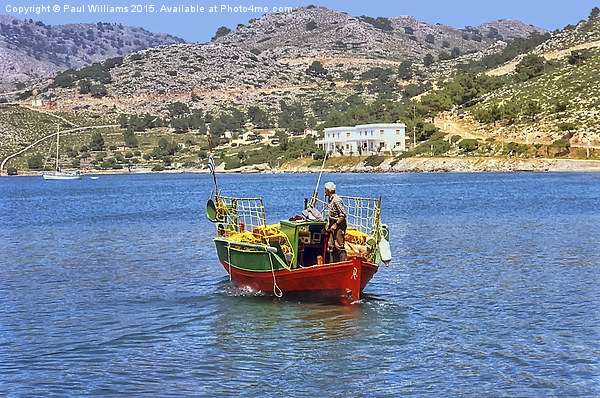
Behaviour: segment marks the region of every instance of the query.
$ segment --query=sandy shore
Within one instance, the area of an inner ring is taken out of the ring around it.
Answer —
[[[410,158],[402,159],[393,165],[391,159],[387,160],[378,167],[372,167],[361,165],[349,167],[341,167],[334,170],[330,169],[327,171],[344,172],[391,172],[404,173],[415,172],[419,173],[442,172],[600,172],[600,160],[545,159],[518,159],[467,157],[442,158]],[[318,172],[319,168],[300,167],[291,169],[280,168],[279,172]],[[256,172],[261,172],[257,168]]]
[[[594,160],[552,159],[517,159],[495,158],[414,158],[402,159],[395,165],[391,167],[389,171],[400,172],[517,172],[521,171],[540,172],[581,172],[600,171],[600,161]]]
[[[390,158],[377,167],[365,166],[361,164],[354,166],[347,166],[335,168],[325,168],[325,172],[360,173],[376,172],[399,173],[480,172],[600,172],[600,160],[548,159],[516,159],[468,157],[442,158],[403,158],[393,165]],[[224,170],[223,166],[217,168],[217,173],[311,173],[320,171],[320,167],[289,167],[271,168],[265,164],[244,167],[232,170]],[[150,168],[133,168],[130,173],[125,170],[97,170],[85,172],[84,176],[92,176],[104,174],[132,174],[153,173]],[[158,173],[208,173],[208,168],[180,168],[171,170],[166,170]],[[20,171],[18,175],[41,175],[41,172]],[[7,176],[4,170],[2,176]]]

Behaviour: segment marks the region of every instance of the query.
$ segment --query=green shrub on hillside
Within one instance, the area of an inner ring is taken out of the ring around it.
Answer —
[[[556,148],[557,150],[556,156],[561,156],[570,152],[570,149],[571,145],[569,140],[565,139],[558,139],[560,140],[555,140],[551,145],[552,148]]]
[[[116,165],[117,167],[117,163],[116,159],[111,157],[112,158],[107,158],[102,161],[101,166],[104,169],[110,169],[115,168]]]
[[[463,64],[457,65],[457,70],[461,73],[468,72],[477,73],[497,67],[515,58],[517,55],[527,53],[542,43],[550,38],[550,32],[542,35],[533,32],[528,38],[517,38],[508,44],[502,51],[485,56],[482,59]]]
[[[239,158],[235,157],[229,157],[225,158],[225,169],[227,170],[236,169],[244,165]]]
[[[36,154],[28,158],[27,162],[28,166],[29,169],[34,170],[41,170],[43,167],[43,160],[42,155],[38,154]]]
[[[460,149],[461,149],[465,152],[471,152],[477,149],[479,145],[476,139],[464,139],[460,141],[458,145]]]
[[[27,90],[19,94],[18,95],[16,99],[18,100],[16,101],[22,101],[27,99],[33,96],[33,92],[31,90]]]
[[[107,90],[105,86],[106,85],[99,83],[101,84],[95,84],[91,85],[90,89],[90,93],[92,97],[96,98],[100,98],[106,96],[107,94]]]
[[[439,139],[441,140],[430,140],[423,143],[419,145],[415,148],[414,152],[418,154],[426,154],[434,156],[442,155],[443,154],[450,150],[450,143],[447,141]]]
[[[88,146],[89,146],[90,150],[95,151],[102,151],[104,148],[104,139],[101,133],[99,132],[94,132],[92,135],[91,140]]]
[[[381,165],[386,158],[385,156],[377,155],[371,155],[366,158],[365,158],[364,162],[365,166],[377,167],[377,166]]]
[[[311,65],[307,68],[306,73],[309,75],[318,77],[327,75],[327,70],[325,69],[320,61],[314,60]]]
[[[375,27],[375,28],[380,29],[385,31],[389,31],[393,30],[393,27],[390,19],[383,17],[379,17],[375,18],[363,15],[360,18],[361,21],[368,23]]]
[[[544,66],[546,62],[544,58],[540,56],[534,54],[530,54],[525,56],[521,62],[516,66],[515,70],[516,74],[515,79],[519,82],[524,82],[535,77],[539,76],[544,73]]]

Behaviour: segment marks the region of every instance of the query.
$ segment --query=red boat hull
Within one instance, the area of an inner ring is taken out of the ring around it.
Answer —
[[[224,261],[220,261],[230,275],[233,282],[242,286],[247,286],[256,291],[278,294],[280,290],[284,297],[298,295],[349,303],[359,300],[361,292],[377,271],[378,267],[362,258],[358,257],[342,262],[289,270],[285,269],[272,272],[255,272],[238,269],[234,266],[230,266]]]

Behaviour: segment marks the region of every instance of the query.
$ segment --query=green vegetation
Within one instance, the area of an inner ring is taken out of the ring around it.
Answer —
[[[91,140],[89,144],[89,148],[93,151],[102,151],[104,148],[105,141],[101,133],[99,132],[94,132],[92,135]]]
[[[516,74],[515,78],[517,82],[524,82],[535,77],[542,75],[544,72],[545,62],[544,58],[534,54],[528,54],[516,67]]]
[[[275,167],[289,161],[296,159],[308,158],[314,155],[316,159],[317,151],[314,138],[309,136],[301,139],[288,137],[285,133],[279,132],[277,136],[279,144],[275,146],[271,145],[252,145],[232,150],[227,153],[221,152],[222,159],[225,163],[225,169],[228,170],[245,166],[259,164],[267,164],[271,167]]]
[[[479,146],[479,144],[476,139],[462,139],[458,144],[459,148],[463,150],[465,152],[472,152],[476,150]]]
[[[430,53],[426,54],[423,60],[424,66],[427,67],[431,66],[435,61],[435,59]]]
[[[57,87],[69,88],[74,87],[75,82],[79,82],[80,93],[85,94],[91,92],[91,82],[96,82],[104,85],[112,82],[112,78],[110,74],[111,69],[122,64],[123,62],[123,57],[115,57],[99,63],[95,63],[91,65],[78,70],[70,69],[60,73],[54,78],[54,85]],[[87,92],[81,92],[82,88],[87,89]],[[84,83],[80,82],[85,79]]]
[[[557,152],[557,156],[561,156],[570,152],[570,147],[571,145],[569,140],[567,139],[558,139],[560,140],[555,140],[551,145],[552,148],[556,148]]]
[[[44,161],[41,155],[40,154],[36,154],[32,156],[30,156],[27,160],[27,164],[29,169],[34,170],[42,170],[42,169],[44,165]]]
[[[323,67],[322,63],[316,60],[312,62],[312,64],[307,68],[306,72],[308,75],[315,76],[323,76],[327,75],[327,70]]]
[[[367,88],[368,88],[369,93],[374,94],[380,99],[394,99],[397,95],[398,90],[393,71],[391,69],[387,69],[376,67],[363,73],[360,77],[361,80],[366,81],[371,81]]]
[[[380,166],[386,158],[385,156],[379,155],[369,155],[364,161],[365,166],[369,166],[374,167]]]
[[[218,28],[215,34],[211,39],[211,41],[215,41],[217,39],[226,35],[231,32],[231,29],[228,28],[224,26],[222,26]]]
[[[362,21],[370,24],[376,28],[382,30],[389,31],[393,30],[393,28],[389,19],[384,17],[379,17],[375,18],[363,15],[360,18]]]
[[[398,73],[397,71],[398,77],[399,79],[406,80],[412,79],[414,72],[412,68],[412,62],[408,60],[403,60],[405,61],[402,61],[398,68]]]
[[[288,105],[284,100],[279,103],[281,111],[278,116],[278,124],[280,128],[296,133],[302,132],[307,127],[306,120],[306,110],[300,102],[295,102]]]
[[[514,81],[505,80],[505,85],[483,103],[476,104],[466,109],[479,121],[486,124],[505,126],[511,125],[514,130],[523,130],[535,124],[541,129],[548,131],[573,133],[578,130],[597,131],[597,119],[588,115],[589,109],[595,109],[599,106],[600,88],[597,84],[597,71],[600,66],[600,50],[594,48],[587,51],[581,62],[573,62],[573,56],[553,62],[549,66],[547,61],[544,67],[540,59],[534,57],[524,58],[516,72]]]
[[[550,37],[550,33],[542,35],[534,33],[527,38],[516,38],[511,42],[500,52],[488,55],[477,61],[473,61],[469,63],[460,64],[456,67],[459,74],[468,72],[469,73],[476,73],[495,68],[515,58],[517,55],[527,53],[545,41]]]
[[[444,154],[450,150],[451,144],[447,141],[442,138],[437,138],[435,139],[429,139],[428,141],[424,142],[419,145],[414,149],[414,153],[418,155],[422,155],[439,156]]]

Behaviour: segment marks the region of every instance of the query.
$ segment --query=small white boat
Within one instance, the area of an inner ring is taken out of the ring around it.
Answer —
[[[96,176],[92,176],[93,177],[89,177],[91,178],[89,179],[96,180],[100,177]]]
[[[60,170],[59,161],[59,147],[60,129],[57,132],[57,141],[56,146],[57,144],[56,155],[56,163],[55,172],[47,174],[43,174],[44,180],[78,180],[83,178],[79,171],[66,173]]]
[[[68,173],[60,172],[56,172],[52,174],[43,174],[43,178],[46,180],[75,180],[82,179],[81,173],[80,175],[79,172]]]
[[[59,172],[52,174],[44,174],[44,180],[81,180],[81,174],[73,173],[57,173]]]

